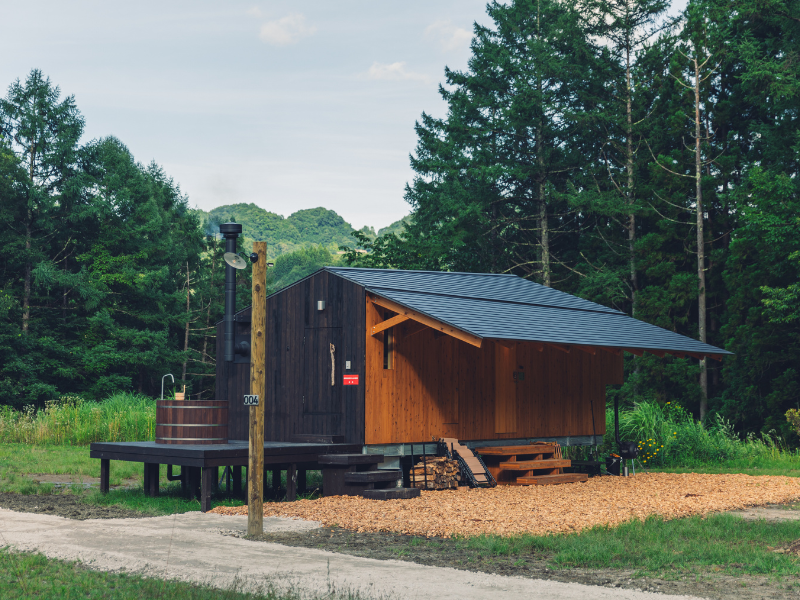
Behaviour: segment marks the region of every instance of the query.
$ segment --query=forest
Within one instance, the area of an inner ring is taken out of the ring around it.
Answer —
[[[735,352],[721,363],[652,356],[626,356],[626,385],[608,391],[626,404],[677,401],[699,419],[725,418],[740,432],[773,432],[797,443],[784,414],[800,405],[800,199],[798,195],[800,80],[800,0],[691,0],[679,16],[669,16],[669,0],[516,0],[489,3],[484,21],[475,24],[468,69],[445,69],[440,93],[448,109],[442,119],[423,112],[416,125],[417,143],[409,158],[415,175],[404,191],[412,216],[377,233],[369,227],[348,235],[349,225],[333,212],[314,208],[285,218],[252,205],[224,206],[207,213],[193,209],[179,187],[157,164],[138,164],[121,140],[112,137],[81,143],[85,121],[74,101],[37,70],[12,84],[0,102],[0,404],[39,406],[66,393],[99,399],[118,389],[157,395],[163,371],[171,369],[193,394],[213,395],[214,324],[222,315],[222,246],[213,229],[228,218],[245,223],[251,239],[267,239],[276,264],[269,276],[273,291],[337,259],[336,245],[347,251],[342,259],[356,266],[511,273],[614,307],[632,316]],[[249,304],[249,281],[240,276],[240,307]]]
[[[444,119],[423,113],[416,126],[418,142],[410,158],[415,175],[404,191],[414,217],[402,236],[361,237],[359,246],[370,253],[347,255],[353,264],[418,269],[513,273],[616,308],[632,316],[735,352],[720,364],[645,355],[627,358],[627,384],[615,392],[627,402],[678,400],[701,420],[719,414],[746,432],[770,431],[791,436],[784,414],[800,403],[800,230],[798,172],[800,153],[800,3],[796,0],[691,0],[679,16],[670,18],[668,0],[605,0],[597,1],[517,0],[489,3],[487,23],[475,25],[468,69],[461,71],[446,69],[440,93],[448,108]]]

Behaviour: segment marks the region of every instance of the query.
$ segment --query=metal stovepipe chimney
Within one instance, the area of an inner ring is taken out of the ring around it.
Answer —
[[[226,362],[232,362],[235,356],[234,349],[235,332],[234,327],[234,317],[236,310],[235,290],[236,284],[236,269],[226,264],[225,269],[225,300],[224,329],[224,358]],[[237,223],[225,223],[220,225],[220,232],[225,237],[226,243],[225,252],[236,253],[237,239],[242,232],[242,225]]]

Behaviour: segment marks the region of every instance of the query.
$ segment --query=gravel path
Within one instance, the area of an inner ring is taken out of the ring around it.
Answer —
[[[254,542],[223,534],[246,531],[246,518],[196,513],[144,519],[72,520],[49,515],[15,512],[0,508],[0,544],[22,551],[37,551],[49,557],[82,562],[97,570],[137,572],[147,576],[200,582],[224,588],[233,584],[259,586],[267,582],[279,587],[293,588],[311,595],[326,593],[331,587],[360,591],[365,598],[386,598],[454,600],[492,599],[583,600],[589,598],[603,600],[676,600],[693,598],[689,596],[663,595],[637,591],[469,572],[391,560],[378,560],[271,543]],[[265,529],[270,532],[309,530],[318,527],[316,523],[276,518],[265,519]]]
[[[361,532],[391,532],[431,537],[468,536],[487,534],[509,535],[523,533],[539,534],[575,532],[597,525],[618,525],[632,519],[643,519],[652,514],[670,519],[770,504],[781,504],[800,499],[800,478],[769,476],[652,473],[626,477],[595,477],[585,483],[545,486],[500,486],[490,489],[423,491],[421,497],[407,500],[374,501],[358,497],[337,496],[286,503],[264,503],[264,515],[308,519]],[[243,515],[248,511],[245,507],[217,507],[211,512],[230,515]]]

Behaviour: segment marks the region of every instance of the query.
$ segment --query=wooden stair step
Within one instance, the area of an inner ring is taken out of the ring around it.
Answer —
[[[387,488],[385,489],[380,489],[364,490],[362,496],[367,499],[383,500],[396,499],[407,499],[419,497],[421,492],[420,488]]]
[[[329,454],[327,455],[320,455],[318,459],[319,464],[324,465],[348,466],[355,465],[376,465],[384,461],[384,456],[380,454]]]
[[[503,462],[499,463],[499,468],[503,470],[520,471],[524,471],[540,469],[546,469],[570,467],[572,462],[568,459],[544,459],[542,460],[532,460]]]
[[[580,473],[571,473],[569,474],[560,474],[522,477],[518,477],[516,481],[517,484],[526,485],[546,485],[567,483],[584,482],[588,480],[588,475]]]
[[[508,456],[515,455],[538,454],[552,452],[555,450],[555,444],[544,443],[538,444],[519,446],[480,447],[474,450],[482,456]]]
[[[344,483],[364,483],[387,482],[396,481],[402,477],[402,471],[393,469],[379,470],[365,471],[349,472],[344,474]]]

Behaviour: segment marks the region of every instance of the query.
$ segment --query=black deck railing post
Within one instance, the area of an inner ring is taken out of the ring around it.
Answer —
[[[423,444],[423,449],[422,447],[423,454],[424,476],[424,489],[426,490],[428,489],[427,468],[427,453],[424,441]]]
[[[412,484],[412,487],[415,487],[416,479],[416,475],[414,472],[414,445],[412,442],[410,445],[411,468],[410,471],[410,480]]]

